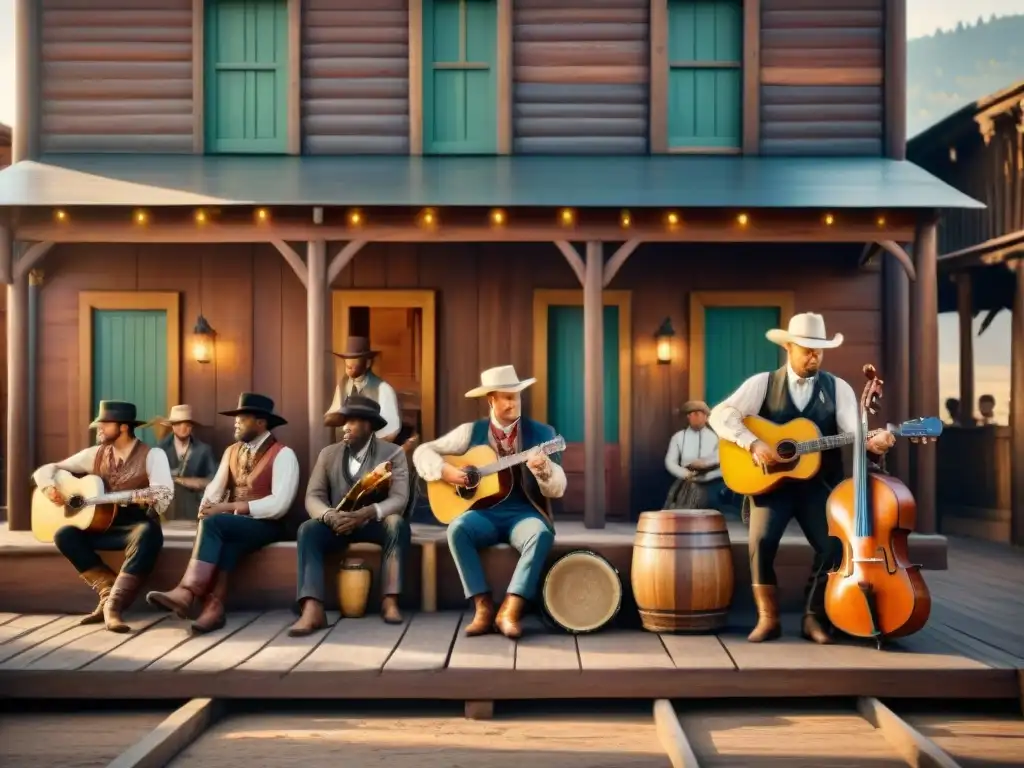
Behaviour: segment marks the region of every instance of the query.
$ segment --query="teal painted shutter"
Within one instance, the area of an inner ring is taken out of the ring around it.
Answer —
[[[757,373],[776,369],[780,364],[780,347],[767,340],[765,335],[768,330],[779,326],[780,315],[778,307],[707,307],[705,311],[705,400],[712,407],[726,398],[747,378]]]
[[[495,0],[423,0],[423,152],[430,154],[494,154],[497,150],[497,89],[496,66],[497,11]]]
[[[212,153],[285,153],[287,149],[288,56],[288,21],[287,0],[213,0],[206,5],[205,54],[206,151]]]
[[[670,148],[732,149],[741,147],[743,0],[674,0],[669,3],[669,29],[668,132]]]
[[[135,403],[139,420],[146,421],[158,415],[166,414],[170,405],[167,401],[167,313],[161,310],[144,311],[128,310],[95,310],[93,317],[93,347],[92,418],[100,400],[123,400]],[[145,428],[136,434],[148,444],[155,445],[156,441],[151,429]]]
[[[583,308],[578,306],[550,306],[548,324],[548,422],[569,442],[584,442],[584,353]],[[619,308],[615,306],[604,306],[604,403],[605,441],[612,444],[619,441],[620,384],[619,379]]]

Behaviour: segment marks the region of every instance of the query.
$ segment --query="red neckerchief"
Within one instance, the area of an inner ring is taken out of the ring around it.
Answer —
[[[508,455],[514,453],[515,446],[518,430],[518,421],[514,424],[512,428],[506,436],[503,430],[497,427],[492,421],[490,424],[490,429],[500,453],[504,455]]]

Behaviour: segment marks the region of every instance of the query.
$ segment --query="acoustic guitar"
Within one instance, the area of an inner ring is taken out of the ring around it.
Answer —
[[[113,522],[118,506],[129,503],[138,495],[155,500],[161,494],[162,488],[147,493],[146,489],[105,493],[104,481],[96,475],[87,475],[79,478],[64,470],[57,470],[54,475],[54,484],[67,503],[63,506],[56,505],[47,498],[40,489],[36,489],[33,495],[31,511],[32,515],[31,529],[35,538],[42,543],[53,543],[56,532],[62,527],[71,525],[84,531],[101,532],[108,530]]]
[[[566,446],[564,438],[559,435],[534,448],[511,455],[499,458],[496,452],[487,445],[476,446],[460,456],[443,456],[444,461],[464,471],[469,483],[467,487],[454,486],[442,480],[427,482],[427,497],[432,513],[439,522],[446,525],[471,509],[486,509],[496,505],[508,497],[514,486],[513,467],[526,462],[538,452],[548,455],[564,451]]]
[[[729,441],[721,440],[719,444],[720,464],[724,483],[732,491],[741,495],[757,495],[769,492],[785,480],[806,480],[815,476],[821,465],[820,452],[852,444],[856,438],[854,433],[823,437],[815,424],[807,418],[797,418],[781,426],[758,416],[748,416],[742,422],[758,438],[774,449],[780,463],[764,468],[755,464],[749,451]],[[896,436],[917,440],[938,438],[943,432],[943,422],[935,416],[910,420],[897,425],[889,424],[886,429]],[[883,430],[876,430],[868,433],[868,438]]]

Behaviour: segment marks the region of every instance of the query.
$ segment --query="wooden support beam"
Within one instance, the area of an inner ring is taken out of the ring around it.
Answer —
[[[423,147],[423,51],[422,47],[423,31],[423,15],[422,0],[409,0],[408,9],[408,108],[409,130],[409,155],[422,155]]]
[[[304,287],[309,290],[309,282],[307,266],[300,255],[283,240],[270,240],[271,244],[279,251],[286,261],[291,267]]]
[[[881,246],[876,242],[868,242],[864,247],[858,261],[858,266],[863,268],[867,265],[875,258],[881,254],[882,250]]]
[[[653,712],[658,738],[670,761],[673,768],[699,768],[699,762],[695,752],[680,722],[677,714],[669,700],[662,699],[655,701]]]
[[[352,240],[345,245],[331,258],[327,273],[327,283],[329,287],[351,261],[368,242],[364,240]]]
[[[28,431],[28,278],[26,274],[16,278],[7,288],[6,318],[7,332],[7,416],[6,493],[9,529],[15,531],[31,529],[31,512],[30,508],[31,490],[30,474],[32,470],[26,448],[29,442]]]
[[[910,282],[906,271],[893,259],[884,259],[882,263],[884,356],[882,376],[886,383],[886,396],[882,402],[887,408],[888,420],[895,423],[921,414],[911,413],[910,394],[910,382],[909,301]],[[909,486],[912,481],[910,469],[910,456],[915,447],[901,440],[893,449],[887,462],[889,471]]]
[[[649,152],[653,154],[663,154],[668,152],[668,88],[669,66],[668,27],[668,0],[651,0],[649,14],[649,83],[648,92],[649,114]]]
[[[224,708],[219,701],[205,698],[191,700],[175,711],[154,729],[111,762],[107,768],[162,768],[170,763],[177,755],[191,744],[221,716]]]
[[[326,400],[326,377],[328,348],[325,318],[327,311],[328,285],[327,280],[326,241],[310,241],[307,245],[307,262],[306,267],[308,275],[307,296],[307,400],[309,435],[309,449],[310,467],[314,466],[320,451],[330,443],[329,429],[323,425],[323,414],[328,404]]]
[[[511,155],[513,148],[513,0],[497,0],[496,60],[495,73],[497,82],[496,91],[497,148],[496,155]]]
[[[40,4],[35,0],[14,0],[14,35],[15,109],[15,129],[12,136],[11,153],[12,163],[37,158],[39,150],[40,118],[39,100],[42,92],[40,85]]]
[[[929,217],[919,225],[914,250],[917,278],[910,291],[910,347],[912,366],[911,410],[914,416],[931,416],[939,414],[938,314],[937,257],[937,219]],[[937,533],[936,509],[936,444],[932,442],[917,446],[914,452],[913,492],[918,510],[917,533]]]
[[[876,698],[864,697],[858,699],[857,707],[861,716],[882,733],[888,743],[909,765],[918,768],[960,768],[960,765],[937,745],[914,728]]]
[[[760,107],[761,37],[761,0],[743,0],[743,59],[742,63],[743,83],[742,140],[742,154],[747,155],[760,155]]]
[[[14,263],[14,280],[25,278],[28,274],[54,246],[55,242],[39,242],[33,244],[23,251]]]
[[[192,154],[203,155],[205,151],[205,26],[206,0],[192,0]]]
[[[603,281],[603,287],[607,288],[618,272],[627,260],[642,243],[640,239],[632,239],[622,244],[614,253],[604,266]]]
[[[0,282],[7,286],[13,282],[14,274],[13,239],[10,227],[4,225],[0,225]]]
[[[898,160],[906,160],[906,114],[907,70],[907,0],[885,0],[884,83],[884,122],[885,152],[887,157]]]
[[[973,411],[975,399],[974,388],[973,311],[972,281],[970,272],[962,272],[955,275],[957,291],[957,306],[959,325],[959,383],[960,409],[958,415],[958,423],[965,425],[971,425],[973,421]]]
[[[302,31],[302,0],[288,0],[287,5],[288,30],[287,71],[286,134],[288,155],[302,155],[301,109]]]
[[[880,240],[877,244],[896,259],[907,273],[908,277],[911,281],[916,281],[917,275],[915,267],[912,259],[905,249],[893,240]]]
[[[1018,352],[1024,348],[1024,260],[1018,260],[1014,263],[1016,284],[1012,313],[1011,348],[1019,351],[1012,355],[1011,372],[1011,411],[1010,415],[1011,437],[1011,542],[1017,546],[1024,546],[1024,356]]]
[[[563,255],[582,286],[585,281],[585,270],[584,263],[578,252],[570,242],[566,241],[557,240],[553,242]]]
[[[595,240],[586,243],[586,260],[583,284],[584,344],[584,449],[585,453],[584,494],[584,523],[586,528],[605,528],[607,493],[605,458],[603,321],[604,313],[603,288],[603,243]]]

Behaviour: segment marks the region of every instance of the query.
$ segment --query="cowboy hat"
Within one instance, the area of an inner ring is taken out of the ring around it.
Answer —
[[[242,392],[239,397],[237,409],[220,412],[219,414],[232,417],[245,414],[252,415],[267,421],[267,429],[270,430],[288,423],[285,419],[274,413],[274,401],[270,398],[256,393]]]
[[[494,392],[513,393],[521,392],[536,382],[536,378],[528,378],[520,381],[513,366],[507,365],[488,369],[482,372],[480,376],[481,385],[467,392],[465,396],[469,398],[479,398]]]
[[[347,340],[345,349],[341,352],[331,352],[336,356],[343,359],[353,359],[366,358],[371,359],[377,356],[379,351],[370,349],[370,340],[365,337],[354,337],[350,336]]]
[[[178,423],[190,423],[196,426],[204,426],[193,417],[191,405],[176,405],[171,408],[167,418],[159,418],[154,421],[164,426],[172,426]]]
[[[691,400],[684,403],[683,410],[684,415],[687,415],[693,412],[702,412],[707,415],[710,415],[710,410],[707,404],[701,400]]]
[[[90,423],[89,428],[93,429],[103,423],[116,423],[129,424],[136,428],[141,426],[145,423],[137,419],[137,413],[136,406],[130,402],[111,400],[99,401],[97,417]]]
[[[334,408],[325,415],[325,426],[332,427],[342,427],[348,419],[360,419],[369,422],[372,431],[376,432],[385,427],[388,423],[381,415],[381,409],[379,403],[368,397],[362,395],[354,394],[346,398],[340,408]]]
[[[769,330],[766,334],[766,338],[776,344],[781,345],[788,343],[793,343],[805,348],[816,349],[829,349],[839,347],[843,342],[843,334],[837,334],[831,339],[827,338],[824,318],[820,314],[812,313],[803,313],[795,315],[790,319],[787,330],[775,329]]]

